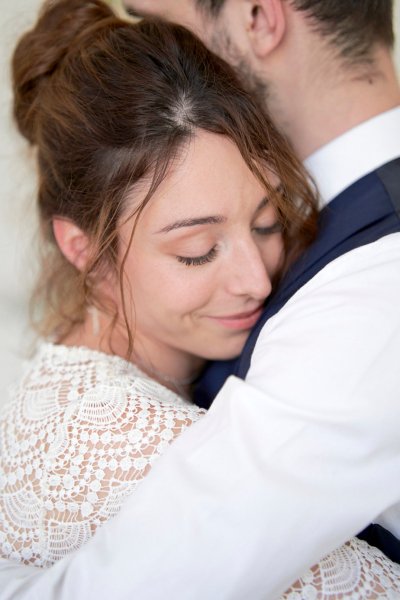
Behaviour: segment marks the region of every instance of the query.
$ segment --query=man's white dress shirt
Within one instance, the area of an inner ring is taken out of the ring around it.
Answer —
[[[281,311],[267,322],[257,342],[246,382],[230,376],[206,416],[184,433],[156,463],[152,471],[114,519],[102,527],[85,547],[44,572],[4,561],[0,566],[0,599],[5,600],[137,599],[144,600],[239,600],[274,599],[312,564],[381,515],[379,521],[400,536],[400,232],[352,251],[329,264],[291,298]],[[326,202],[356,180],[400,154],[400,107],[362,124],[317,152],[306,161]]]

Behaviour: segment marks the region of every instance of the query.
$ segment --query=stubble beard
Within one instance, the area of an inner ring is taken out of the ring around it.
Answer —
[[[219,56],[231,65],[237,73],[238,77],[245,88],[271,118],[276,126],[284,136],[289,137],[290,128],[287,123],[287,118],[283,110],[281,99],[272,81],[268,81],[265,73],[258,73],[251,64],[250,60],[247,56],[240,52],[227,31],[223,27],[215,29],[213,34],[209,40],[209,46],[213,52]]]
[[[227,31],[221,28],[215,31],[210,41],[210,47],[212,51],[231,65],[234,69],[243,85],[260,104],[268,111],[272,96],[270,86],[264,78],[253,70],[247,57],[240,52],[233,42]]]

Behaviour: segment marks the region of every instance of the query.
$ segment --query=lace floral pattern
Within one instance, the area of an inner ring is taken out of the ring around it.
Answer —
[[[130,495],[171,441],[205,412],[150,379],[133,365],[121,359],[86,349],[43,344],[0,418],[0,556],[45,568],[83,545],[100,525],[119,511],[126,497]],[[282,598],[292,600],[400,598],[400,567],[360,540],[354,539],[330,554],[295,583]]]
[[[382,552],[359,539],[354,538],[328,555],[298,580],[283,596],[281,600],[340,600],[344,599],[361,600],[365,599],[374,600],[382,599],[389,600],[398,600],[400,596],[400,565],[394,563],[385,557]]]
[[[44,344],[20,385],[15,389],[12,400],[0,422],[1,457],[0,462],[0,555],[42,567],[50,565],[86,542],[100,525],[118,512],[126,496],[132,493],[136,485],[146,474],[154,461],[174,438],[202,415],[203,411],[147,377],[133,365],[121,359],[81,348],[69,348]]]

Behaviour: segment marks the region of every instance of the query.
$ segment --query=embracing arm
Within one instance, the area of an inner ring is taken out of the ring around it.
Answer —
[[[209,413],[182,435],[157,462],[149,475],[112,521],[104,526],[79,552],[41,573],[19,572],[24,581],[11,580],[10,564],[0,564],[0,586],[3,591],[19,585],[21,592],[2,592],[1,600],[66,600],[72,598],[140,598],[151,600],[162,598],[275,599],[307,568],[358,531],[400,499],[400,418],[398,357],[400,352],[400,251],[399,236],[391,236],[378,245],[371,244],[335,261],[299,292],[265,328],[257,347],[246,383],[231,377],[219,394]],[[23,591],[29,580],[29,594]]]

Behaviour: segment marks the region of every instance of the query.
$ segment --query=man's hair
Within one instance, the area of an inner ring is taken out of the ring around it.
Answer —
[[[377,42],[391,48],[394,43],[393,18],[393,0],[289,0],[296,10],[306,12],[316,31],[327,38],[339,49],[342,56],[352,61],[363,60],[368,60],[372,48]]]
[[[316,31],[330,40],[340,51],[341,55],[353,61],[369,59],[371,47],[376,43],[381,43],[388,47],[392,47],[394,43],[393,18],[393,0],[287,0],[297,10],[306,12]],[[214,17],[218,16],[226,0],[195,0],[197,7]]]

